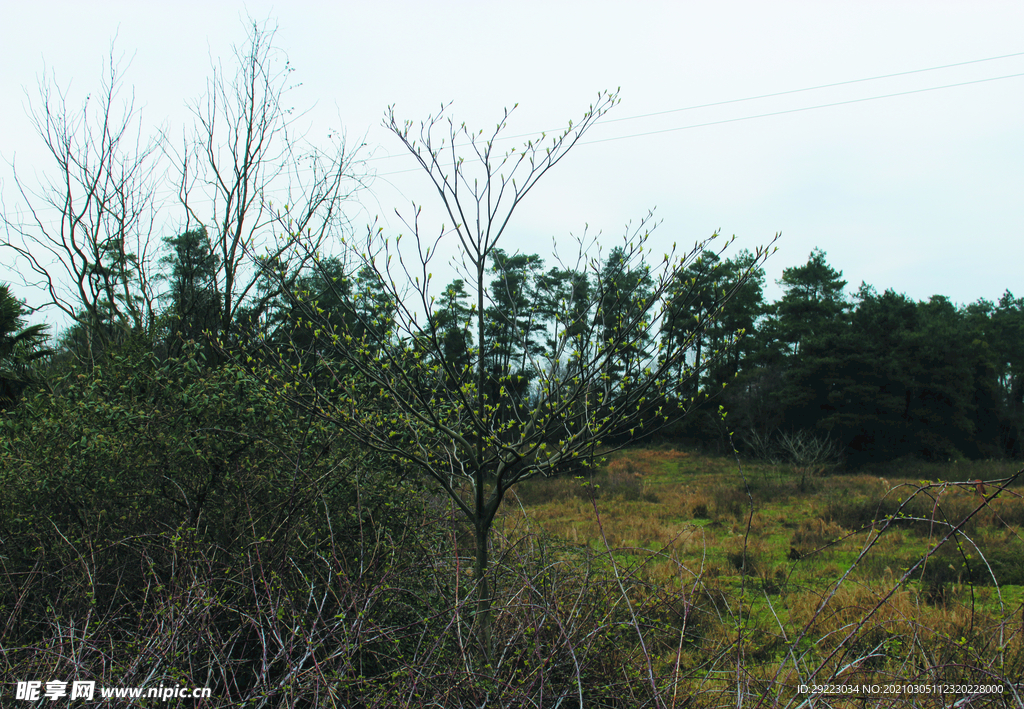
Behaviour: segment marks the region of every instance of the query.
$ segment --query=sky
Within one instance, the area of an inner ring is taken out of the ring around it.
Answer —
[[[110,49],[130,62],[123,78],[134,90],[146,132],[179,134],[190,119],[187,106],[204,92],[212,61],[230,65],[232,45],[244,43],[246,17],[276,25],[275,45],[288,54],[297,86],[287,96],[311,142],[343,129],[350,145],[364,143],[365,170],[375,176],[348,211],[354,225],[378,221],[391,233],[407,231],[395,210],[408,215],[410,203],[424,204],[423,222],[443,222],[427,179],[381,122],[389,105],[400,119],[422,120],[445,104],[455,122],[490,131],[508,107],[518,104],[507,124],[511,136],[557,130],[580,118],[601,90],[620,90],[621,101],[537,186],[516,213],[503,248],[549,257],[553,246],[583,232],[600,234],[609,247],[653,208],[656,212],[655,250],[691,244],[716,232],[737,237],[728,254],[782,237],[766,267],[769,299],[779,298],[782,269],[805,263],[812,248],[820,247],[854,292],[862,281],[921,300],[940,293],[961,304],[1024,289],[1024,2],[635,2],[334,2],[53,2],[17,3],[4,1],[0,41],[0,194],[7,213],[19,207],[10,169],[13,161],[28,185],[45,177],[50,166],[27,113],[41,77],[51,73],[77,103],[97,87]],[[0,271],[19,296],[32,299],[15,273]]]

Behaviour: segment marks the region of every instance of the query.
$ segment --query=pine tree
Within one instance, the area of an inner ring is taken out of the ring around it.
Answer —
[[[785,294],[775,305],[775,322],[778,341],[784,348],[784,353],[798,355],[802,346],[810,339],[837,332],[840,328],[848,309],[848,303],[843,292],[847,282],[842,279],[842,271],[836,271],[826,261],[826,253],[816,247],[811,253],[806,265],[784,269],[782,278],[776,282],[786,290]]]
[[[200,228],[164,240],[172,252],[161,261],[170,269],[168,290],[170,325],[168,351],[173,355],[181,352],[182,343],[189,340],[203,342],[217,336],[220,322],[220,302],[216,280],[220,261],[212,248],[206,229]]]
[[[9,285],[0,283],[0,407],[6,408],[14,403],[33,377],[30,367],[32,362],[51,353],[49,349],[42,348],[43,343],[48,339],[46,324],[26,326],[24,317],[26,313],[25,304],[11,293]]]

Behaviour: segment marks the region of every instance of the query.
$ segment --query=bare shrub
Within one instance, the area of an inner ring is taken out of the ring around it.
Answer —
[[[759,431],[754,427],[750,427],[739,435],[746,450],[756,459],[772,465],[777,465],[784,461],[774,438],[770,431]]]
[[[778,438],[779,446],[791,463],[797,466],[807,468],[828,466],[837,462],[841,456],[842,450],[841,446],[829,437],[818,438],[805,431],[799,431],[792,434],[782,433]]]

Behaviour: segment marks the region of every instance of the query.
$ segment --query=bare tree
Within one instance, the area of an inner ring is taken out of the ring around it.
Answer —
[[[399,123],[390,109],[384,122],[425,170],[452,225],[431,238],[420,229],[418,207],[407,222],[415,247],[406,251],[371,227],[361,248],[361,268],[394,305],[385,328],[356,316],[331,319],[311,293],[290,293],[305,333],[292,341],[313,342],[302,361],[318,363],[302,372],[294,401],[340,426],[364,444],[414,466],[438,483],[473,527],[475,538],[476,624],[485,657],[490,654],[492,587],[488,575],[490,530],[503,498],[515,484],[534,476],[566,472],[592,457],[602,442],[663,421],[680,407],[665,404],[678,387],[678,371],[694,377],[696,368],[679,364],[691,342],[655,353],[648,348],[661,328],[666,298],[676,279],[711,241],[698,242],[686,255],[664,254],[653,268],[648,266],[650,215],[629,232],[615,251],[614,268],[604,267],[587,239],[578,239],[576,256],[559,296],[550,304],[547,344],[539,348],[533,334],[535,319],[505,293],[493,292],[492,265],[505,257],[497,246],[508,230],[513,213],[537,183],[617,101],[616,94],[603,93],[580,120],[561,133],[501,154],[494,147],[509,115],[508,110],[491,135],[473,132],[440,114],[428,118],[414,136],[411,122]],[[472,299],[463,328],[475,342],[464,360],[447,357],[440,302],[435,303],[431,269],[442,239],[456,242],[458,254],[454,262]],[[519,368],[493,367],[495,341],[488,337],[498,320],[505,324],[523,321],[516,350],[523,363]],[[760,248],[740,286],[767,256]],[[319,242],[296,240],[313,256]],[[640,290],[623,287],[641,278],[647,286]],[[583,331],[598,328],[602,332],[590,337]]]
[[[345,226],[342,207],[365,182],[357,172],[358,148],[350,150],[341,134],[332,133],[328,152],[315,147],[293,132],[298,116],[284,103],[292,81],[293,69],[285,54],[274,45],[276,28],[249,19],[247,42],[234,48],[235,70],[233,77],[215,64],[205,95],[191,106],[196,122],[192,134],[184,138],[182,148],[174,157],[178,176],[178,193],[188,221],[185,230],[205,227],[220,265],[214,281],[220,306],[218,334],[228,337],[244,312],[246,320],[256,321],[277,296],[277,290],[260,287],[276,282],[292,285],[307,255],[295,246],[295,237],[301,233],[304,244],[316,253],[332,230]],[[262,275],[269,269],[285,278],[267,280]]]
[[[31,105],[30,116],[53,162],[38,189],[29,186],[13,161],[14,178],[24,211],[3,212],[5,236],[3,245],[14,252],[28,268],[22,275],[46,292],[48,306],[56,307],[86,334],[87,354],[91,354],[94,342],[103,345],[125,328],[143,329],[153,322],[154,311],[153,246],[155,173],[160,155],[155,142],[142,137],[141,118],[131,94],[123,98],[121,63],[111,50],[100,91],[86,98],[80,110],[68,105],[68,90],[60,88],[54,75],[40,81],[38,103]]]
[[[209,302],[217,303],[212,336],[231,336],[239,322],[256,322],[278,294],[261,274],[268,269],[285,274],[287,284],[300,273],[305,252],[294,247],[294,237],[302,233],[304,245],[321,244],[330,232],[345,226],[341,208],[364,183],[355,150],[349,150],[341,134],[331,133],[329,150],[318,149],[293,131],[298,117],[284,102],[291,85],[293,70],[283,52],[274,45],[275,30],[251,20],[246,43],[234,48],[234,74],[215,64],[205,95],[191,106],[196,122],[192,133],[183,135],[179,151],[171,149],[166,131],[158,138],[144,139],[132,95],[124,99],[121,65],[111,54],[101,91],[77,111],[68,105],[67,93],[52,78],[43,81],[30,115],[54,163],[38,189],[32,189],[15,169],[15,181],[25,208],[18,212],[3,211],[6,246],[27,262],[27,271],[47,294],[47,305],[55,306],[80,327],[90,357],[95,339],[103,346],[125,329],[144,330],[153,323],[158,299],[160,237],[199,232],[207,234],[218,263]],[[159,169],[164,156],[175,166],[169,171],[185,217],[158,204],[154,194],[169,172]]]

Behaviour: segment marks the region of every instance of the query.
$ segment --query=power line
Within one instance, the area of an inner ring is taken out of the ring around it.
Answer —
[[[908,90],[889,94],[880,95],[752,115],[725,119],[613,137],[582,141],[578,144],[583,145],[610,142],[730,123],[746,121],[819,109],[910,95],[1020,77],[1024,76],[1023,72],[1013,74],[961,82],[939,86]],[[736,99],[692,108],[722,105],[772,96],[795,93],[827,87],[872,80],[885,77],[874,77],[869,79],[854,80],[804,89],[800,89],[744,99]],[[998,57],[955,64],[888,75],[895,76],[1002,58]],[[406,169],[377,174],[372,177],[384,177],[421,171],[420,167]],[[690,109],[684,108],[625,118],[616,120],[630,120],[637,118],[681,111]],[[366,161],[404,157],[411,157],[408,153],[398,155],[367,159]],[[507,138],[533,136],[537,133],[530,133]],[[1024,55],[1020,53],[1004,56],[1008,57]]]
[[[701,109],[770,98],[842,86],[922,73],[1023,56],[1024,52],[996,56],[887,74],[783,91],[678,108],[658,111],[619,118],[603,119],[599,122],[603,124],[627,121]],[[564,129],[560,128],[499,137],[496,140],[509,140],[532,137],[544,133],[555,133]],[[367,159],[367,162],[401,157],[405,155],[386,155]],[[466,143],[456,147],[463,147],[470,144]]]
[[[709,126],[781,115],[805,111],[897,97],[907,95],[952,88],[1024,76],[1023,72],[1020,73],[974,80],[934,87],[929,87],[875,96],[866,97],[811,106],[714,121],[615,137],[585,141],[581,141],[580,144],[590,144],[613,141]]]
[[[893,93],[738,117],[606,138],[581,141],[581,145],[608,142],[750,120],[857,103],[890,98],[1024,76],[1023,72],[1008,75],[979,79],[940,86],[909,90]],[[1024,52],[1009,54],[881,75],[734,99],[611,119],[602,119],[601,124],[620,122],[751,101],[897,77],[1016,57],[1024,56]],[[508,136],[499,136],[497,140],[509,140],[533,137],[545,133],[554,133],[561,129],[540,131]],[[371,157],[361,161],[365,164],[375,161],[411,157],[409,153]],[[418,171],[422,168],[417,167],[377,174],[373,177],[384,177]],[[156,190],[163,194],[171,194],[171,190]],[[468,142],[455,147],[465,147]]]
[[[609,123],[625,121],[718,106],[781,96],[847,85],[891,78],[991,61],[1015,57],[1024,56],[1024,52],[972,60],[945,65],[912,70],[865,78],[849,80],[821,85],[754,96],[655,112],[627,117],[603,120],[602,123]]]
[[[974,80],[945,85],[909,90],[893,93],[784,110],[712,121],[607,138],[580,141],[580,145],[609,142],[723,124],[757,119],[800,112],[909,95],[1019,77],[1024,76],[1023,72],[1013,74]],[[381,177],[419,171],[420,167],[378,174]],[[710,106],[732,103],[751,99],[737,99],[715,104],[706,104]],[[675,109],[671,111],[666,111],[648,115],[658,115],[684,109]],[[782,93],[792,93],[811,89],[802,89]],[[535,135],[531,133],[520,137]]]

